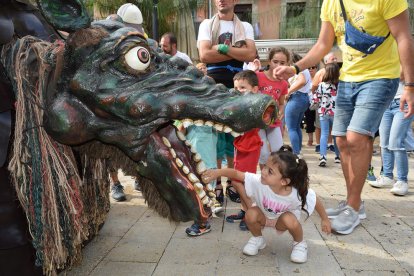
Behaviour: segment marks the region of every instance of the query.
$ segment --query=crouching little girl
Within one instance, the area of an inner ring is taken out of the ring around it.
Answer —
[[[289,147],[284,146],[277,152],[273,152],[267,161],[260,174],[246,173],[227,168],[210,170],[206,171],[202,177],[209,182],[219,177],[224,176],[233,179],[240,180],[244,185],[236,182],[235,187],[240,196],[247,204],[248,208],[245,219],[252,236],[242,250],[245,255],[257,255],[259,250],[265,248],[266,244],[262,232],[262,227],[271,227],[280,232],[288,231],[293,238],[293,246],[290,258],[292,262],[299,263],[303,263],[307,261],[307,244],[303,237],[303,230],[300,221],[301,212],[304,211],[309,216],[315,209],[321,218],[321,222],[322,230],[328,234],[331,232],[331,226],[322,203],[313,190],[309,188],[308,168],[305,160],[299,158],[289,150]]]

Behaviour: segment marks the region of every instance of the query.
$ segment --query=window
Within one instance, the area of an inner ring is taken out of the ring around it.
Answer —
[[[237,4],[234,10],[236,15],[238,16],[241,21],[245,21],[251,23],[252,23],[252,4]]]

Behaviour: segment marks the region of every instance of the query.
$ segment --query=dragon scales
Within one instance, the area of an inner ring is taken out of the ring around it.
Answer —
[[[39,1],[38,5],[47,21],[55,28],[71,33],[66,41],[61,40],[51,43],[30,36],[12,40],[1,48],[1,61],[13,88],[17,103],[16,133],[24,134],[14,138],[14,154],[11,158],[11,174],[21,203],[26,213],[33,209],[33,202],[27,199],[34,198],[30,186],[23,183],[30,181],[42,188],[37,196],[42,199],[39,209],[46,204],[59,204],[60,200],[48,202],[49,197],[59,197],[59,191],[66,191],[69,198],[65,206],[55,206],[58,214],[51,228],[61,226],[63,237],[76,234],[87,221],[71,217],[73,213],[80,217],[80,212],[92,212],[95,210],[73,207],[85,205],[89,199],[77,194],[78,187],[85,185],[85,175],[94,175],[87,170],[96,170],[96,166],[87,166],[89,160],[106,160],[110,158],[114,166],[139,179],[147,204],[163,216],[175,221],[195,221],[204,222],[210,217],[215,198],[211,185],[203,182],[200,176],[205,168],[199,155],[185,138],[173,125],[174,119],[198,125],[207,125],[236,136],[252,128],[265,127],[275,119],[277,111],[276,105],[270,96],[251,94],[242,96],[239,92],[217,84],[193,66],[178,58],[159,53],[150,48],[144,36],[119,22],[106,20],[91,23],[80,1]],[[35,228],[44,217],[34,211],[34,215],[27,215],[39,261],[48,273],[73,262],[65,259],[76,259],[76,252],[65,248],[70,247],[52,234],[46,238],[44,231],[35,235]],[[45,170],[45,162],[38,162],[41,152],[46,152],[46,157],[54,165],[49,168],[51,190],[46,197],[46,187],[35,181],[36,175],[22,176],[25,167],[29,174]],[[29,142],[24,133],[33,128],[41,129],[32,139],[38,142]],[[38,148],[43,149],[38,137],[48,141],[49,147],[39,153]],[[44,242],[59,246],[46,252]],[[74,247],[80,247],[80,242],[89,238],[81,236]],[[58,158],[62,158],[62,164],[54,164]],[[56,254],[63,251],[67,254]]]

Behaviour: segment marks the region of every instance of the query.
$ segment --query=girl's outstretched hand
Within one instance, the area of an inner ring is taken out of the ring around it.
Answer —
[[[321,223],[322,231],[326,233],[326,234],[330,234],[331,232],[331,223],[329,219],[327,218],[323,219],[322,218]]]
[[[289,66],[279,66],[275,68],[273,72],[273,77],[280,80],[287,80],[291,77],[295,75],[295,72],[293,68]]]
[[[208,183],[216,179],[220,176],[217,169],[210,169],[202,173],[202,180],[206,183]]]

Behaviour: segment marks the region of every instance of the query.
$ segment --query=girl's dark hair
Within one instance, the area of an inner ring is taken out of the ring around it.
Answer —
[[[338,84],[339,80],[340,71],[339,66],[335,63],[330,63],[325,65],[325,73],[322,79],[322,82],[330,83],[336,85]]]
[[[276,53],[280,53],[284,54],[287,58],[287,62],[289,65],[290,61],[290,56],[291,56],[290,52],[286,48],[278,46],[279,47],[273,47],[269,52],[268,56],[268,60],[271,61],[271,60]]]
[[[302,56],[294,52],[292,52],[292,62],[295,63],[296,63],[302,59]]]
[[[288,185],[293,187],[297,189],[298,193],[298,199],[302,202],[301,209],[309,215],[308,211],[304,208],[306,204],[306,198],[308,193],[309,185],[308,167],[305,160],[296,156],[292,151],[291,146],[283,145],[278,152],[272,152],[270,157],[273,164],[277,165],[282,176],[284,178],[290,179],[290,183]]]

